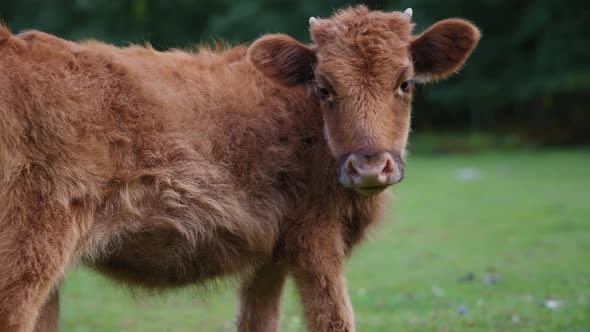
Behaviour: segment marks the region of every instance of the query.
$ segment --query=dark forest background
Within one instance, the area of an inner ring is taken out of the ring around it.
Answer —
[[[308,16],[328,17],[337,8],[363,3],[374,9],[390,11],[412,7],[418,33],[440,18],[464,17],[478,25],[484,34],[481,43],[462,72],[442,84],[419,87],[416,99],[413,126],[416,132],[441,134],[456,133],[481,133],[518,144],[555,145],[580,145],[590,143],[590,7],[587,2],[578,0],[480,0],[345,1],[339,0],[244,0],[238,1],[140,0],[102,1],[80,0],[0,0],[0,18],[15,32],[27,29],[42,30],[70,40],[97,39],[123,46],[128,44],[149,42],[158,49],[186,47],[202,42],[224,40],[234,43],[248,42],[267,32],[283,32],[303,41],[308,41]]]

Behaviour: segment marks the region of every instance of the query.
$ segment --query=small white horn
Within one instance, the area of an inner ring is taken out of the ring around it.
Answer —
[[[407,19],[411,19],[413,14],[413,12],[412,8],[407,8],[404,12],[403,14],[409,18]]]
[[[310,16],[309,21],[310,26],[312,26],[317,23],[317,19],[315,17],[311,17]]]

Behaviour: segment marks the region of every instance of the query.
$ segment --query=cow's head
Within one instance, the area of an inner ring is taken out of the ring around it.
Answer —
[[[461,67],[476,45],[480,36],[478,29],[468,22],[460,19],[441,20],[419,35],[413,37],[412,11],[386,13],[378,11],[370,11],[364,6],[342,10],[329,19],[310,18],[310,29],[313,45],[305,45],[285,35],[267,35],[254,42],[248,52],[249,60],[265,75],[289,85],[306,84],[312,86],[313,97],[321,100],[326,140],[332,153],[338,161],[338,173],[340,182],[362,194],[375,194],[402,180],[405,151],[410,125],[411,104],[415,81],[419,83],[445,78]]]

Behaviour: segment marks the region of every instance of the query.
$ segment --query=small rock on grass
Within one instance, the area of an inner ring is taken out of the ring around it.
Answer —
[[[542,304],[543,307],[550,309],[557,309],[563,306],[563,301],[556,299],[546,299]]]
[[[512,314],[511,318],[511,322],[515,325],[519,324],[520,322],[520,317],[516,314]]]
[[[500,278],[498,274],[490,271],[491,272],[487,272],[483,275],[482,280],[484,284],[497,284],[500,280]]]

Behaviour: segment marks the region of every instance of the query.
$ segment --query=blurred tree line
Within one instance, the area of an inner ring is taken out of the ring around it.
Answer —
[[[487,131],[548,144],[590,144],[590,110],[588,104],[590,93],[590,6],[582,0],[445,0],[378,0],[355,1],[333,0],[239,0],[194,1],[186,0],[0,0],[0,17],[14,32],[26,29],[39,29],[71,40],[96,39],[119,45],[149,42],[158,49],[187,47],[203,41],[224,40],[236,43],[251,41],[262,34],[270,32],[283,32],[303,41],[309,41],[307,26],[309,16],[328,17],[336,8],[363,3],[376,10],[401,10],[412,6],[418,33],[437,20],[451,17],[466,17],[480,27],[483,33],[483,39],[461,74],[440,85],[428,85],[418,89],[414,115],[414,127],[419,131]]]

